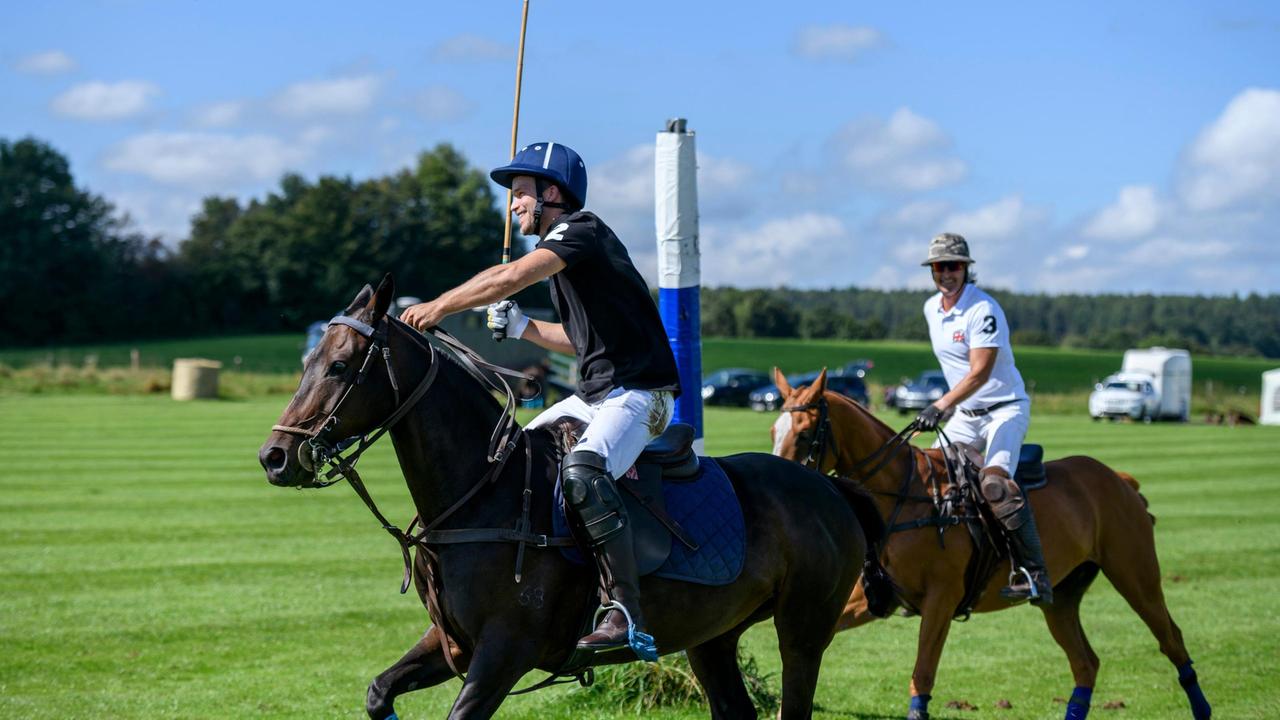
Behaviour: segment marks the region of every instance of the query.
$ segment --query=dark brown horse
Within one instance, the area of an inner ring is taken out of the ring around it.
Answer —
[[[394,717],[393,700],[402,693],[436,685],[454,677],[453,665],[466,676],[449,718],[489,718],[520,679],[534,668],[552,672],[562,669],[597,601],[595,570],[566,561],[559,552],[494,539],[437,544],[430,538],[470,529],[518,529],[526,538],[551,533],[551,505],[557,465],[549,431],[522,431],[464,364],[470,362],[433,349],[421,335],[386,314],[394,293],[389,275],[375,292],[366,287],[331,327],[307,360],[299,389],[260,451],[260,460],[273,486],[318,487],[316,449],[334,448],[336,439],[363,436],[387,424],[412,499],[421,518],[435,528],[414,562],[415,579],[432,615],[433,627],[404,657],[373,680],[367,691],[367,712],[376,720]],[[684,650],[707,695],[713,718],[756,717],[735,659],[739,638],[748,627],[773,615],[782,659],[782,718],[809,718],[821,660],[859,571],[847,558],[864,556],[866,545],[854,504],[865,498],[844,494],[823,475],[766,454],[752,453],[718,459],[741,502],[747,530],[745,568],[732,584],[713,587],[647,577],[642,580],[644,611],[661,654]],[[508,461],[491,461],[503,427],[511,428],[510,442],[496,447]],[[512,575],[518,561],[524,566],[519,584]],[[878,524],[871,501],[865,501],[869,519]],[[532,518],[532,527],[519,528],[522,516]],[[531,512],[523,514],[527,485]],[[435,592],[425,592],[433,575]]]
[[[825,371],[809,386],[791,389],[781,372],[774,369],[784,408],[772,431],[775,454],[844,477],[852,476],[873,495],[891,533],[880,544],[880,556],[901,602],[921,615],[916,661],[910,687],[914,700],[911,718],[927,718],[927,700],[951,622],[966,598],[966,576],[975,547],[964,525],[945,525],[940,544],[939,525],[931,519],[935,509],[925,477],[947,478],[941,451],[901,447],[880,469],[862,464],[898,435],[855,402],[825,389]],[[1028,493],[1054,587],[1054,603],[1041,607],[1050,632],[1067,656],[1077,688],[1068,707],[1068,720],[1084,718],[1100,664],[1081,627],[1079,608],[1084,594],[1100,569],[1153,633],[1161,650],[1177,668],[1197,720],[1210,717],[1210,708],[1200,690],[1180,630],[1170,616],[1162,591],[1151,516],[1135,480],[1089,457],[1075,456],[1045,463],[1046,486]],[[993,563],[969,587],[982,590],[971,607],[973,612],[992,612],[1012,607],[997,591],[1007,582],[1006,563]],[[840,619],[839,630],[856,627],[875,619],[860,580]],[[940,495],[950,489],[942,482]]]

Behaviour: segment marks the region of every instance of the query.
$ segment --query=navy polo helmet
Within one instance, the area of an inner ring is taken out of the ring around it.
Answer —
[[[584,207],[587,193],[587,175],[585,165],[580,156],[572,149],[556,142],[536,142],[523,147],[507,165],[493,169],[490,173],[491,178],[503,187],[510,188],[514,177],[523,175],[546,179],[558,184],[577,208]]]

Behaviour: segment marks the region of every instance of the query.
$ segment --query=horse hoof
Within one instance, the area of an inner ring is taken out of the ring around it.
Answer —
[[[907,720],[929,720],[929,713],[926,711],[922,711],[913,709],[908,712]]]

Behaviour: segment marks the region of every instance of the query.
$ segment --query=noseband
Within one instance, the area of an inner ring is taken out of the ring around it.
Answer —
[[[808,449],[808,453],[802,465],[822,472],[822,465],[829,442],[830,428],[830,419],[826,397],[821,395],[818,401],[800,405],[784,406],[780,409],[784,412],[802,412],[817,408],[818,414],[817,429]]]

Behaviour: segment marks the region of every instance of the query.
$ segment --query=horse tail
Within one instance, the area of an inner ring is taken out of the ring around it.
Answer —
[[[885,523],[872,498],[871,494],[847,478],[835,476],[830,478],[853,510],[864,535],[866,550],[862,569],[863,591],[868,604],[868,610],[874,617],[887,618],[898,604],[896,589],[889,574],[883,567],[879,558],[882,543],[887,536]]]
[[[1145,496],[1139,491],[1140,484],[1136,478],[1127,472],[1116,471],[1116,475],[1133,489],[1138,495],[1142,502],[1144,507],[1147,511],[1148,516],[1153,525],[1156,523],[1156,517],[1149,511],[1149,502]]]

